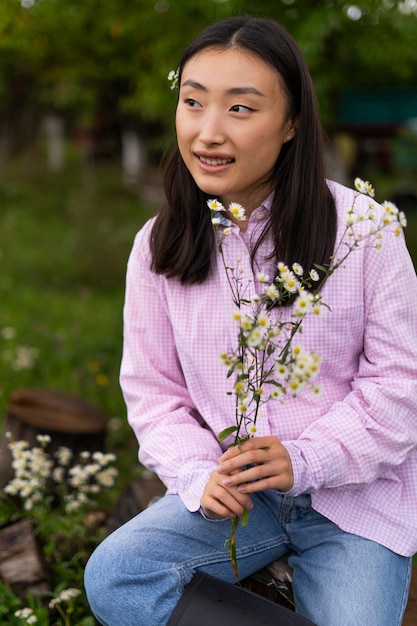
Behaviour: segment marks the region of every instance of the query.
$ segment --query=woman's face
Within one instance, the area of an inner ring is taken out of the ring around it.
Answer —
[[[198,53],[185,64],[182,74],[176,117],[176,127],[179,150],[186,165],[198,187],[204,192],[218,199],[227,207],[231,201],[241,203],[248,213],[257,207],[272,190],[271,175],[283,143],[294,137],[295,127],[288,115],[288,102],[276,72],[257,55],[244,49],[232,48],[223,50],[208,48]]]

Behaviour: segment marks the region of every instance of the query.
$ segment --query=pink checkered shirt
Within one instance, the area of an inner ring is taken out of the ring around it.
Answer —
[[[266,402],[257,424],[257,435],[275,435],[284,443],[292,459],[295,481],[289,495],[312,494],[313,507],[347,531],[374,540],[404,556],[417,552],[417,279],[402,236],[384,233],[382,250],[364,246],[354,251],[323,287],[321,294],[331,309],[320,316],[307,315],[299,341],[307,350],[315,350],[323,360],[318,381],[324,390],[316,397],[306,390],[282,403],[275,401]],[[125,326],[121,381],[130,423],[139,441],[139,460],[158,475],[171,493],[179,494],[189,511],[198,511],[204,486],[222,451],[215,435],[234,423],[234,397],[228,394],[232,385],[219,355],[236,344],[237,332],[230,289],[217,250],[214,254],[211,274],[203,284],[188,286],[150,271],[149,239],[152,219],[138,232],[128,265],[124,320]],[[231,268],[238,263],[252,294],[262,289],[255,276],[258,270],[274,276],[274,262],[265,260],[272,243],[266,241],[257,253],[255,275],[251,267],[248,249],[267,220],[270,198],[252,213],[245,234],[234,224],[224,246],[226,261]],[[353,200],[353,191],[335,183],[329,183],[337,204],[340,219],[339,238],[343,228],[342,217]],[[368,203],[368,198],[360,196],[359,204]]]

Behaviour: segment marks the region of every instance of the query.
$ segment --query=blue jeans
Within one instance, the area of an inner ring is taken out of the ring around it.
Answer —
[[[407,599],[411,573],[411,559],[400,556],[376,543],[343,531],[336,525],[312,509],[310,496],[304,495],[293,498],[270,490],[255,495],[247,526],[238,528],[237,545],[239,574],[242,579],[290,551],[289,562],[293,569],[293,587],[297,611],[320,626],[400,626]],[[106,538],[93,553],[86,567],[85,584],[92,611],[103,626],[161,626],[166,624],[186,585],[197,569],[232,583],[235,579],[225,544],[230,532],[230,520],[208,521],[198,512],[190,513],[177,495],[166,495]]]

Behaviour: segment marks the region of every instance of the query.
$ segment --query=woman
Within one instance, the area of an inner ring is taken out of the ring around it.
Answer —
[[[209,594],[206,574],[214,578],[221,597],[236,580],[225,544],[230,536],[230,520],[249,512],[249,523],[235,532],[240,579],[289,552],[297,613],[321,626],[399,626],[408,595],[412,554],[417,550],[417,531],[415,523],[417,452],[417,290],[415,273],[402,238],[384,232],[382,249],[360,244],[325,283],[321,293],[328,307],[320,317],[305,316],[301,338],[304,348],[320,353],[322,393],[317,397],[305,392],[281,402],[265,402],[256,425],[256,436],[229,448],[230,438],[220,444],[217,435],[234,421],[235,402],[220,354],[233,348],[237,339],[230,288],[224,267],[236,271],[248,297],[262,293],[262,276],[277,274],[277,261],[308,268],[328,266],[346,226],[343,215],[349,206],[367,207],[368,199],[324,178],[321,130],[314,92],[306,65],[294,41],[282,27],[270,20],[236,17],[211,25],[186,49],[178,70],[179,98],[176,116],[177,148],[165,172],[166,205],[139,233],[129,260],[125,308],[125,337],[121,379],[130,423],[140,443],[139,458],[167,485],[167,495],[107,538],[93,554],[86,568],[86,586],[92,609],[103,626],[227,623],[228,601],[203,621],[193,613]],[[237,202],[246,209],[246,220],[238,223],[231,212],[224,214],[220,227],[230,233],[223,240],[224,268],[220,258],[206,202],[215,197],[224,207]],[[233,623],[260,623],[253,616],[245,622],[236,614]],[[289,315],[294,304],[291,298],[284,310]],[[195,616],[187,623],[184,611]]]

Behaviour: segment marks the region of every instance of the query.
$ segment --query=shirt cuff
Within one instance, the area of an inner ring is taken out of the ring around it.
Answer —
[[[323,487],[324,479],[323,470],[319,459],[312,445],[309,441],[291,441],[283,443],[290,457],[292,465],[294,477],[294,482],[292,488],[285,493],[290,496],[295,497],[304,493],[314,493]]]

